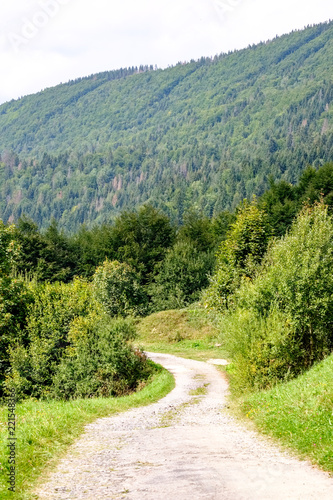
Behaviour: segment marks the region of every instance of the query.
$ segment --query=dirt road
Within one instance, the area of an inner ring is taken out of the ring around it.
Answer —
[[[113,417],[100,419],[86,428],[86,432],[75,444],[45,485],[37,491],[40,499],[69,499],[184,500],[236,500],[333,499],[333,479],[304,462],[299,461],[277,450],[255,434],[243,428],[223,412],[227,384],[215,367],[207,363],[184,359],[164,354],[148,354],[153,360],[163,365],[175,375],[176,387],[168,396],[151,406],[135,409]]]

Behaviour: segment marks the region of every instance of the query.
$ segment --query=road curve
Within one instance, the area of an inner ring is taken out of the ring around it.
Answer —
[[[165,354],[148,353],[150,358],[164,366],[174,374],[177,386],[171,393],[157,403],[111,417],[99,419],[86,427],[86,431],[73,446],[46,483],[36,491],[39,499],[92,499],[97,500],[114,499],[137,500],[253,500],[274,500],[295,499],[304,500],[333,500],[333,479],[305,462],[298,461],[269,444],[255,433],[244,428],[223,411],[227,389],[227,383],[215,367],[207,363],[180,358]]]

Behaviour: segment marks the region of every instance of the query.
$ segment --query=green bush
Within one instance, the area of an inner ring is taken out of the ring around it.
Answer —
[[[68,333],[72,323],[77,317],[84,317],[99,307],[92,294],[91,286],[86,280],[76,279],[71,284],[57,283],[39,283],[32,281],[29,285],[29,290],[33,297],[33,301],[29,306],[26,323],[25,334],[25,344],[19,341],[11,343],[10,351],[11,375],[5,386],[14,384],[18,395],[28,395],[36,397],[44,397],[52,384],[53,374],[63,355],[64,351],[69,345]]]
[[[94,295],[107,313],[112,316],[140,315],[144,312],[147,305],[147,298],[141,285],[139,276],[128,264],[115,261],[110,261],[106,259],[102,266],[97,268],[93,278],[93,283]]]
[[[24,342],[24,330],[28,306],[32,299],[30,294],[24,281],[14,275],[15,266],[19,256],[19,247],[15,239],[15,226],[7,226],[0,220],[0,397],[2,396],[4,379],[10,367],[9,358],[9,348],[12,343],[18,341]]]
[[[95,319],[86,321],[84,326],[85,334],[80,336],[76,343],[75,347],[69,355],[63,357],[53,378],[53,385],[51,391],[52,398],[65,399],[83,398],[95,396],[101,396],[106,397],[123,395],[135,390],[140,382],[146,380],[151,373],[151,366],[142,352],[136,351],[127,343],[127,339],[134,337],[135,329],[128,319],[115,319],[111,321],[97,321]]]
[[[6,388],[14,388],[19,399],[26,397],[68,399],[82,397],[120,395],[135,389],[141,380],[145,380],[151,372],[151,367],[141,352],[132,350],[129,341],[135,339],[135,328],[129,320],[110,318],[95,299],[92,288],[92,284],[82,279],[76,279],[71,283],[45,283],[41,284],[31,283],[30,287],[34,295],[34,302],[30,307],[27,319],[27,345],[18,342],[10,348],[11,371],[5,382]]]
[[[241,286],[232,297],[236,307],[222,317],[223,339],[234,360],[233,382],[241,389],[247,387],[267,387],[282,379],[288,379],[309,368],[315,361],[323,359],[333,349],[333,224],[324,205],[318,204],[311,208],[307,207],[303,209],[287,235],[273,244],[268,251],[260,270],[253,281],[244,278]]]
[[[234,392],[240,393],[248,389],[263,389],[275,384],[278,380],[286,380],[293,377],[302,371],[302,367],[297,356],[295,358],[295,349],[297,342],[296,335],[284,313],[272,308],[268,316],[261,316],[255,309],[238,307],[235,311],[227,313],[221,320],[222,336],[222,341],[227,350],[232,355],[233,363],[229,370],[231,375],[230,379]]]

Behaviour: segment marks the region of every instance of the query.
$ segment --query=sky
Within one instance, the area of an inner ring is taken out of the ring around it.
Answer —
[[[186,61],[246,47],[251,44],[267,40],[279,35],[333,18],[333,0],[13,0],[0,0],[0,103],[27,95],[72,79],[122,67],[156,64],[160,68]]]

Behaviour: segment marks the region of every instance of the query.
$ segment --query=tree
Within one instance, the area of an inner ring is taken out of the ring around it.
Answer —
[[[231,224],[235,222],[236,217],[235,213],[227,211],[222,211],[215,216],[212,220],[212,231],[214,235],[216,241],[220,244],[221,241],[225,240],[227,234],[230,228]]]
[[[194,209],[190,209],[183,217],[183,224],[179,230],[177,236],[177,241],[186,241],[195,246],[200,251],[204,252],[212,250],[215,244],[215,240],[212,228],[212,224],[210,219],[198,213]]]
[[[78,232],[70,238],[70,243],[73,247],[76,258],[76,271],[79,276],[92,277],[97,267],[103,263],[105,259],[114,260],[116,256],[113,247],[113,236],[112,238],[113,226],[110,224],[104,224],[101,226],[95,226],[91,229],[88,229],[84,224],[80,227]]]
[[[21,216],[16,225],[15,236],[20,246],[20,254],[17,263],[17,268],[20,273],[24,274],[28,272],[31,273],[35,273],[37,277],[43,279],[43,275],[40,263],[41,255],[48,245],[40,232],[39,233],[38,226],[32,220],[25,216]]]
[[[172,245],[175,237],[175,231],[170,222],[168,217],[150,205],[145,205],[136,212],[131,212],[125,211],[116,219],[112,233],[113,245],[117,260],[121,262],[126,262],[134,268],[140,275],[142,284],[146,285],[152,280],[156,265],[162,261],[168,248]]]
[[[300,209],[300,203],[297,197],[297,193],[295,187],[283,180],[276,183],[272,176],[270,179],[270,187],[259,200],[259,206],[265,210],[268,215],[270,224],[274,229],[275,236],[280,236],[284,235],[296,217]]]
[[[232,225],[226,236],[226,239],[221,244],[217,254],[217,262],[214,274],[211,279],[211,284],[205,295],[205,299],[209,305],[222,309],[229,307],[229,299],[238,287],[243,278],[252,279],[266,251],[268,243],[272,235],[272,231],[267,214],[264,210],[259,208],[255,198],[251,204],[246,199],[238,209],[236,220]]]
[[[1,387],[5,377],[6,373],[9,368],[9,355],[8,351],[9,347],[19,340],[24,341],[24,328],[26,320],[27,310],[28,305],[31,301],[31,297],[24,282],[20,279],[14,276],[14,271],[16,263],[19,257],[19,247],[15,238],[15,225],[7,226],[0,220],[0,395],[2,391]]]
[[[102,266],[98,267],[93,277],[94,293],[96,298],[108,314],[112,316],[122,316],[142,314],[147,306],[147,298],[140,283],[140,276],[128,264],[115,261],[109,261],[106,259]]]
[[[58,228],[58,224],[54,218],[45,233],[43,238],[45,242],[45,246],[41,249],[37,270],[44,280],[53,281],[59,281],[68,282],[75,276],[76,272],[77,261],[75,257],[74,249],[69,240]]]
[[[59,231],[57,222],[53,219],[44,235],[38,230],[38,226],[32,220],[25,216],[21,216],[15,228],[15,237],[20,247],[20,253],[16,265],[17,270],[21,273],[32,275],[39,280],[46,281],[61,281],[68,282],[79,273],[78,265],[80,260],[75,253],[75,247],[69,238]]]

